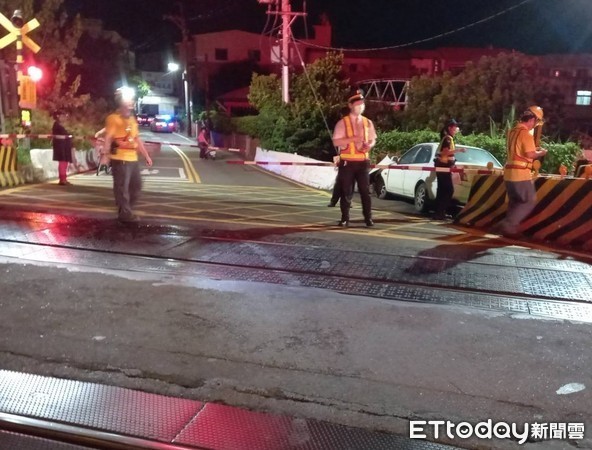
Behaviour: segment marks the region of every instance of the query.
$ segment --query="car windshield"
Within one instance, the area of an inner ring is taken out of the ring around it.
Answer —
[[[494,167],[501,168],[502,166],[498,160],[490,153],[484,149],[472,147],[466,147],[458,146],[458,148],[464,148],[466,152],[459,152],[455,153],[455,158],[457,163],[472,164],[482,166],[486,166],[489,162],[493,163]]]

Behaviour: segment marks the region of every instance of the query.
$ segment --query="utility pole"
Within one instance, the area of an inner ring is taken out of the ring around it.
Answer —
[[[290,75],[289,70],[290,56],[289,52],[290,48],[291,32],[290,14],[291,10],[290,0],[282,0],[281,10],[282,18],[282,49],[281,53],[282,71],[282,96],[283,102],[287,104],[290,103],[289,84],[289,79]]]
[[[182,77],[184,88],[184,95],[186,115],[186,130],[188,138],[192,136],[192,123],[191,100],[191,89],[189,73],[189,32],[188,30],[184,12],[183,4],[179,3],[180,15],[165,15],[163,19],[168,20],[178,27],[182,34],[182,44],[184,56]]]
[[[291,26],[297,17],[306,17],[307,12],[293,12],[291,7],[290,0],[258,0],[259,3],[268,5],[267,15],[280,15],[282,19],[282,28],[281,37],[282,41],[281,52],[282,78],[282,99],[285,104],[290,103],[289,87],[290,69],[290,45],[293,41],[292,39]],[[279,2],[281,2],[280,9],[277,8]],[[272,10],[272,5],[276,7],[275,10]]]

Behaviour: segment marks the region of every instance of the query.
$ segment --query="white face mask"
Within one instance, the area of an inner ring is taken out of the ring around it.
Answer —
[[[362,104],[355,105],[352,109],[352,113],[356,115],[360,115],[364,113],[365,109],[365,104],[362,103]]]

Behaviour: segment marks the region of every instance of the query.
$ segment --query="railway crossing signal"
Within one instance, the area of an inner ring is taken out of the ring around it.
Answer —
[[[24,108],[34,108],[36,105],[36,86],[29,76],[24,76],[22,72],[23,60],[23,45],[27,46],[33,53],[39,52],[41,48],[37,43],[30,38],[27,34],[40,26],[39,21],[35,18],[24,24],[21,10],[16,10],[10,20],[0,12],[0,25],[7,30],[9,34],[0,39],[0,49],[5,47],[14,42],[16,43],[17,57],[16,61],[17,65],[17,81],[18,89],[19,107]]]
[[[18,9],[14,14],[11,20],[2,14],[0,12],[0,23],[9,33],[9,34],[0,39],[0,50],[13,42],[17,42],[17,51],[18,49],[18,41],[20,40],[25,45],[30,48],[30,50],[36,53],[40,51],[41,47],[30,38],[27,34],[40,26],[39,21],[35,18],[23,25],[22,13]]]

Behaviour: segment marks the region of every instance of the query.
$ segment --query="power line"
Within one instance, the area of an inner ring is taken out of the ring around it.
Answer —
[[[446,32],[434,36],[413,41],[402,44],[381,47],[354,49],[340,48],[320,45],[309,42],[294,39],[294,41],[306,46],[330,51],[365,52],[388,50],[402,48],[411,46],[431,41],[436,40],[449,35],[454,34],[487,22],[493,20],[498,17],[506,14],[524,5],[533,1],[534,0],[524,0],[517,4],[499,12],[480,20]]]

